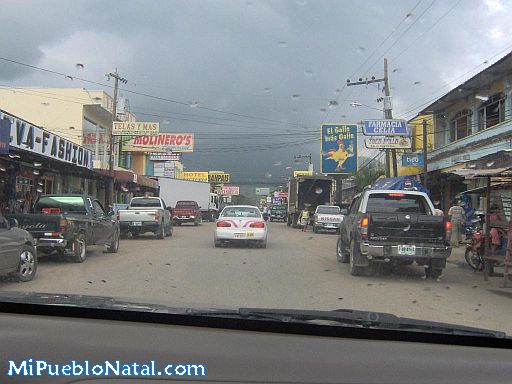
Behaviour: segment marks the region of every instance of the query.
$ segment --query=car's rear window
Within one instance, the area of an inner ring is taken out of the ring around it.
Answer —
[[[64,213],[85,213],[86,210],[83,197],[79,196],[44,196],[39,199],[35,205],[34,208],[35,213],[41,213],[43,209],[54,208],[58,208]]]
[[[398,192],[396,193],[384,193],[370,194],[367,205],[366,210],[367,213],[406,213],[427,214],[431,214],[428,204],[423,196],[419,195],[411,195]]]
[[[329,206],[323,207],[325,206],[319,206],[317,209],[317,213],[320,214],[339,214],[340,212],[340,208],[335,206]]]
[[[130,204],[130,207],[135,208],[160,208],[161,206],[160,201],[159,199],[151,198],[143,198],[139,199],[133,199]]]
[[[245,207],[229,207],[231,208],[226,208],[222,211],[221,216],[224,217],[244,217],[261,218],[261,214],[259,210],[257,208]]]
[[[194,201],[179,201],[176,203],[176,207],[179,207],[192,208],[196,207],[197,203]]]

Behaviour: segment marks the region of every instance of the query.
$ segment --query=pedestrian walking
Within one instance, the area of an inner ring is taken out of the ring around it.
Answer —
[[[444,216],[444,212],[440,209],[440,203],[439,201],[435,201],[433,202],[434,206],[434,215],[439,216]]]
[[[307,229],[310,218],[310,215],[307,207],[305,207],[302,211],[300,215],[300,225],[302,226],[302,230],[304,233]]]
[[[461,239],[462,229],[462,224],[465,220],[465,213],[464,209],[460,206],[459,202],[453,202],[453,203],[448,212],[448,214],[452,223],[452,227],[451,242],[452,247],[458,247],[460,243]]]

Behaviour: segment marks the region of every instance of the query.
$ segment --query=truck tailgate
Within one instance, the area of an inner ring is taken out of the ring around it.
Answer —
[[[34,238],[38,238],[46,236],[45,233],[58,232],[60,227],[61,215],[37,214],[15,214],[13,215],[4,215],[7,217],[11,217],[16,219],[19,223],[19,227],[28,231]]]
[[[389,244],[426,244],[443,243],[445,235],[444,220],[443,216],[438,216],[415,214],[387,213],[373,213],[369,215],[368,237],[370,241],[377,241]]]
[[[118,210],[119,218],[119,222],[145,222],[156,221],[155,216],[159,211],[154,209],[142,210],[138,210],[132,209],[134,210]]]

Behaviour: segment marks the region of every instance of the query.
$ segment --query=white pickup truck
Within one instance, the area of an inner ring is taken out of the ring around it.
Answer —
[[[341,212],[340,207],[336,206],[328,205],[319,205],[316,209],[314,215],[313,227],[313,231],[317,234],[320,229],[329,230],[334,230],[337,232],[339,229],[344,217]]]
[[[171,208],[166,206],[164,201],[158,197],[133,197],[127,209],[117,211],[117,216],[120,226],[121,234],[124,238],[130,233],[135,238],[144,233],[149,232],[153,232],[160,240],[167,236],[172,236],[173,230],[171,216]]]

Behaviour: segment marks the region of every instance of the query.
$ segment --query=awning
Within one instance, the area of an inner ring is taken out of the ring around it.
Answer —
[[[157,189],[158,189],[159,186],[158,181],[152,179],[146,176],[139,176],[141,175],[137,176],[137,180],[136,183],[141,186]]]
[[[123,183],[130,182],[136,182],[137,178],[137,175],[131,170],[115,166],[114,169],[114,177],[117,182],[125,182]],[[110,174],[109,170],[107,169],[103,169],[99,171],[105,175],[109,176]]]
[[[483,169],[462,169],[450,172],[466,178],[474,178],[489,177],[500,176],[502,177],[507,176],[512,176],[512,167],[503,167],[505,168]]]
[[[472,189],[459,193],[459,195],[470,194],[480,194],[485,197],[487,188],[488,187],[484,186]],[[505,183],[491,184],[491,190],[505,190],[512,189],[512,183],[508,182],[510,183]]]

